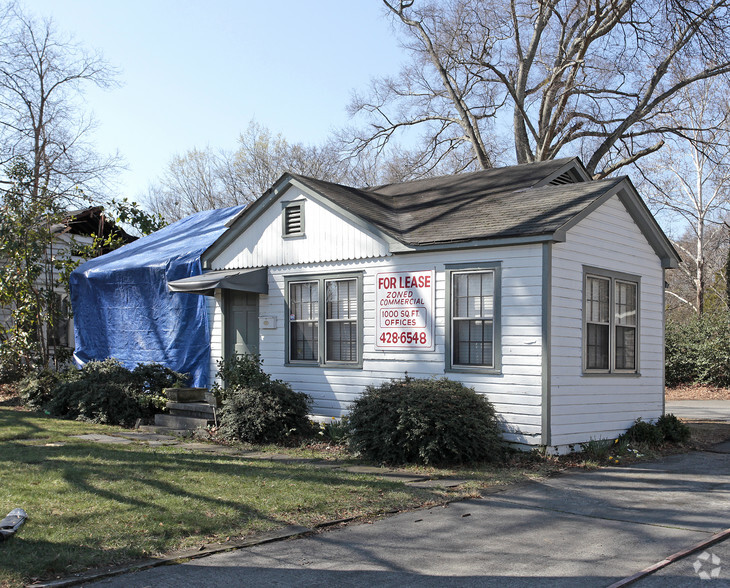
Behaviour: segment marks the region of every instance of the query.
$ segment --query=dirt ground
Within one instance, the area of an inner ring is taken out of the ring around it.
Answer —
[[[673,388],[667,388],[665,396],[667,400],[673,401],[676,400],[730,400],[730,389],[713,387],[700,385],[690,385],[686,386],[680,386]]]

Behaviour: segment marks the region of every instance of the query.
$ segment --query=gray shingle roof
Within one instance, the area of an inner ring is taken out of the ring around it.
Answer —
[[[542,184],[571,164],[580,165],[576,158],[499,168],[452,176],[446,176],[363,189],[358,189],[294,174],[289,175],[306,186],[403,243],[414,246],[474,240],[544,235],[553,233],[624,179],[618,178],[558,185]]]

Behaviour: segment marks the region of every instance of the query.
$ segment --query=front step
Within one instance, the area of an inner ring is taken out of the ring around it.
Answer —
[[[167,402],[166,407],[170,415],[179,416],[192,417],[202,419],[207,419],[211,421],[215,421],[215,411],[213,406],[205,402]]]
[[[172,429],[194,430],[198,428],[204,428],[213,422],[207,418],[199,418],[195,417],[166,414],[155,414],[155,425]]]

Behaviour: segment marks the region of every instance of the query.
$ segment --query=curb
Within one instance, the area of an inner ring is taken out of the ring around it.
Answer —
[[[717,543],[718,543],[730,537],[730,527],[715,534],[711,537],[694,545],[689,548],[676,553],[669,556],[663,560],[654,564],[635,574],[612,584],[607,588],[621,588],[634,583],[675,562]]]

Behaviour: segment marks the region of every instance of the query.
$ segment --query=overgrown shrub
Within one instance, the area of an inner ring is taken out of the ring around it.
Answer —
[[[26,375],[18,384],[18,391],[23,405],[32,410],[41,410],[52,398],[53,391],[61,378],[60,374],[48,369],[37,372],[32,372]]]
[[[69,374],[58,382],[51,393],[52,398],[43,406],[50,414],[64,418],[127,426],[132,426],[138,418],[150,418],[164,406],[166,400],[162,393],[163,388],[180,385],[187,377],[158,364],[141,365],[131,371],[125,368],[115,358],[102,361],[89,362],[78,372]]]
[[[311,399],[305,394],[296,392],[285,382],[273,379],[262,370],[260,359],[256,356],[245,355],[233,357],[219,364],[219,373],[226,383],[223,406],[220,412],[220,423],[218,434],[222,439],[243,441],[251,443],[284,443],[311,435],[314,429],[308,417]]]
[[[486,398],[460,383],[447,379],[416,379],[407,377],[377,386],[368,386],[364,394],[356,400],[349,416],[349,445],[351,450],[359,453],[365,458],[388,464],[419,463],[430,465],[470,463],[500,459],[503,452],[500,427],[493,406]]]
[[[657,420],[656,425],[662,434],[665,441],[676,443],[683,443],[689,440],[691,435],[691,431],[688,425],[682,422],[673,414],[664,414]]]
[[[659,445],[663,442],[664,438],[662,431],[654,424],[644,421],[639,417],[634,423],[626,432],[622,437],[632,442],[643,443],[653,446]]]
[[[709,314],[681,323],[667,320],[665,345],[666,351],[666,383],[670,386],[697,383],[712,385],[720,387],[730,387],[730,315],[726,313]]]

